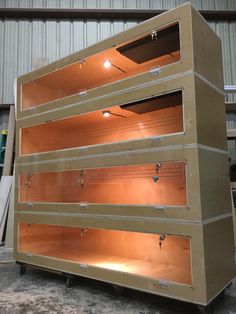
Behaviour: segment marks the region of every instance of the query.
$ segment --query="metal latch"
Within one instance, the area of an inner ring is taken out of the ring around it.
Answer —
[[[27,179],[24,183],[24,184],[26,187],[30,187],[31,185],[31,180],[32,174],[28,174],[27,177]]]
[[[162,166],[161,163],[157,163],[156,166],[155,171],[156,169],[156,175],[152,177],[153,180],[156,184],[158,182],[159,178],[158,174],[161,167]]]
[[[155,30],[151,32],[151,36],[152,40],[157,40],[158,38],[157,34],[158,34],[157,30]]]

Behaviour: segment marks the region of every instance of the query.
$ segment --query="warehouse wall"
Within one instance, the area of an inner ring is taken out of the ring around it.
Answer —
[[[4,129],[7,129],[8,125],[9,113],[9,109],[0,109],[0,131]]]
[[[28,72],[35,68],[37,64],[51,62],[90,45],[100,40],[131,27],[135,25],[138,21],[111,21],[77,20],[32,20],[0,20],[0,104],[14,103],[13,91],[14,79],[18,76]],[[41,7],[45,8],[49,7],[64,8],[107,8],[148,9],[169,9],[188,1],[182,0],[77,0],[0,0],[0,7]],[[223,48],[224,70],[225,85],[236,85],[236,22],[225,22],[213,22],[209,23],[222,39]],[[191,0],[192,4],[198,9],[211,10],[236,10],[236,0]],[[236,128],[236,120],[235,115],[228,115],[228,123],[230,127]],[[227,96],[227,101],[236,101],[236,95],[231,95]],[[235,143],[232,143],[231,151],[235,151]]]

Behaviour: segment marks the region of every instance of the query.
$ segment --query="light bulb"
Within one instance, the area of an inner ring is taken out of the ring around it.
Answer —
[[[110,111],[103,111],[103,116],[105,117],[109,117],[110,115]]]
[[[103,63],[103,65],[106,69],[107,68],[111,67],[111,62],[109,60],[105,60]]]

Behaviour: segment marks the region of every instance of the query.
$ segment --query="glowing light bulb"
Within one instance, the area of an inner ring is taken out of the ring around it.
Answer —
[[[109,60],[105,60],[103,63],[103,65],[106,69],[107,68],[111,67],[111,62]]]
[[[105,117],[109,117],[110,115],[110,111],[103,111],[103,116]]]

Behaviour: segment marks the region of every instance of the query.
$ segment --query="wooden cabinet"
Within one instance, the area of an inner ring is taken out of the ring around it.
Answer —
[[[16,161],[15,236],[15,257],[18,262],[97,279],[111,283],[199,304],[206,305],[220,293],[232,280],[235,274],[232,215],[226,137],[222,66],[220,41],[199,14],[188,4],[163,14],[102,42],[19,78],[17,84],[18,95]],[[102,64],[109,60],[111,64]]]

